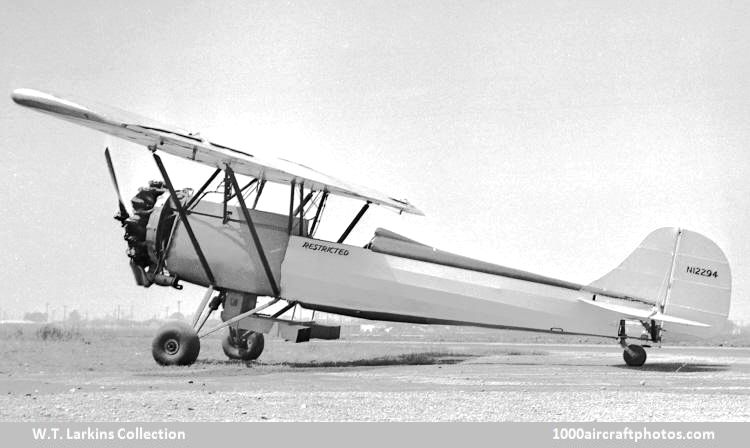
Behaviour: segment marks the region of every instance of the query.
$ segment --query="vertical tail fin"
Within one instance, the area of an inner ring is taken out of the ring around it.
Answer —
[[[708,328],[670,323],[665,330],[671,333],[678,333],[704,337],[709,337],[719,332],[726,322],[729,311],[731,292],[731,271],[724,253],[714,242],[699,233],[677,228],[661,228],[651,233],[626,260],[615,269],[596,281],[591,286],[642,298],[652,302],[661,313],[670,316],[708,324]]]

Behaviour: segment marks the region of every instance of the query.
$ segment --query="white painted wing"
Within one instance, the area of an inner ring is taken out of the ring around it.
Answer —
[[[584,303],[603,309],[617,313],[623,318],[634,318],[640,320],[654,320],[692,326],[705,327],[709,327],[710,325],[699,322],[663,314],[653,309],[638,308],[630,306],[620,305],[608,302],[594,301],[582,298],[577,299]]]
[[[154,146],[160,151],[218,168],[228,165],[237,173],[279,183],[304,183],[305,187],[320,191],[370,202],[400,211],[420,215],[424,214],[406,200],[400,200],[368,188],[348,183],[319,172],[313,169],[287,160],[262,157],[211,142],[195,134],[170,126],[157,123],[153,120],[107,106],[87,104],[62,98],[54,95],[30,89],[18,89],[12,92],[12,98],[17,104],[50,114],[62,119],[146,146]]]

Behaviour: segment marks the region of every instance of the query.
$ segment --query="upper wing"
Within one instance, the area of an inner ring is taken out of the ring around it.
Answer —
[[[404,212],[422,215],[423,213],[406,200],[399,200],[368,188],[348,183],[319,172],[311,168],[282,159],[259,157],[255,155],[215,143],[210,142],[198,135],[120,110],[111,107],[99,105],[85,105],[81,102],[68,100],[46,93],[30,89],[18,89],[12,92],[12,98],[17,104],[39,110],[65,120],[91,128],[146,146],[154,146],[161,151],[218,168],[228,165],[237,173],[280,183],[303,183],[306,187],[316,190],[367,201]]]

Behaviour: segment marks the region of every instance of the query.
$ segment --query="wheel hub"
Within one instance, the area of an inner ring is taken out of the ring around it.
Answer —
[[[171,355],[175,355],[179,350],[179,342],[175,339],[168,339],[164,344],[164,349],[167,354]]]

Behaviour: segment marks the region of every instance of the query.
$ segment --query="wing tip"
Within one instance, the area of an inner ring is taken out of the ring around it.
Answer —
[[[13,101],[17,104],[24,106],[30,106],[33,100],[39,97],[40,92],[36,90],[27,88],[17,88],[12,91],[10,96]]]

